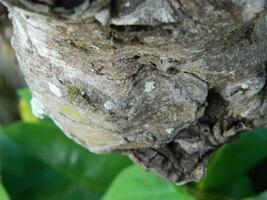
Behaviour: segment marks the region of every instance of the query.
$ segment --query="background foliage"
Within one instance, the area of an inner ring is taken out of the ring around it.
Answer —
[[[0,170],[1,174],[0,193],[0,200],[80,200],[171,200],[221,200],[232,200],[236,199],[259,200],[267,200],[267,169],[267,131],[263,129],[257,129],[253,131],[244,133],[237,139],[231,143],[223,146],[215,153],[210,161],[206,176],[198,183],[192,183],[182,186],[176,186],[156,176],[150,172],[146,172],[133,164],[129,159],[123,156],[114,154],[110,155],[97,155],[89,152],[66,137],[61,131],[50,119],[38,120],[32,114],[30,106],[31,95],[28,89],[18,91],[20,120],[12,124],[0,127]]]

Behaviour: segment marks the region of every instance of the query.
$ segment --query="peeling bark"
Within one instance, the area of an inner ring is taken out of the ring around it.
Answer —
[[[265,13],[267,2],[262,0],[126,0],[108,1],[104,0],[86,1],[64,1],[42,0],[36,1],[18,0],[0,0],[8,7],[14,28],[12,43],[22,70],[31,89],[41,108],[62,128],[66,135],[91,151],[101,153],[116,151],[129,155],[131,159],[145,168],[156,172],[162,177],[176,183],[198,180],[204,175],[208,158],[212,152],[242,131],[260,126],[266,127],[266,69],[267,51],[267,25]]]

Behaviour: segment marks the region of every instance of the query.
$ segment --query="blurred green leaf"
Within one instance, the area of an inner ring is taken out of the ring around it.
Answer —
[[[267,191],[265,192],[264,192],[261,194],[253,198],[247,199],[248,200],[266,200],[267,198]]]
[[[18,95],[20,99],[19,100],[19,113],[22,120],[22,121],[30,123],[37,123],[38,121],[38,120],[32,113],[32,111],[30,103],[32,96],[30,90],[26,88],[27,89],[22,89],[18,91]]]
[[[207,190],[207,189],[202,192],[205,194],[212,194],[216,195],[215,194],[223,198],[231,197],[230,198],[238,199],[246,197],[254,196],[255,194],[253,186],[250,180],[247,176],[242,176],[237,180],[233,180],[233,182],[228,184],[229,185],[224,185],[221,187],[214,188]],[[206,200],[208,199],[203,199]]]
[[[136,166],[131,166],[120,173],[111,186],[105,195],[102,200],[165,200],[163,199],[170,200],[179,200],[177,199],[186,200],[195,200],[195,198],[188,193],[184,187],[177,187],[170,183],[156,176],[152,173],[148,173]]]
[[[267,131],[264,129],[257,129],[253,131],[241,134],[240,138],[234,142],[230,144],[225,145],[219,149],[210,161],[206,176],[203,179],[199,185],[199,188],[202,190],[214,193],[222,194],[226,196],[234,197],[238,198],[245,197],[249,196],[253,194],[253,189],[249,179],[246,177],[246,173],[250,170],[267,156]]]
[[[28,102],[30,102],[30,101],[32,97],[32,95],[29,89],[27,88],[23,88],[25,89],[20,89],[17,93],[19,97],[24,99]]]
[[[48,166],[37,159],[26,154],[14,143],[10,140],[4,134],[0,134],[0,144],[2,167],[3,181],[13,200],[29,199],[30,200],[36,199],[41,200],[52,199],[50,200],[62,199],[71,200],[77,197],[81,199],[91,198],[96,200],[99,196],[98,194],[78,183],[75,184],[58,171],[54,170]]]
[[[2,166],[3,182],[11,195],[12,199],[34,199],[65,200],[88,199],[92,200],[100,198],[106,190],[113,178],[125,167],[132,163],[126,157],[115,155],[101,156],[93,154],[76,144],[65,136],[59,129],[52,125],[47,123],[33,124],[21,123],[17,123],[4,129],[0,136],[0,153]]]
[[[9,200],[8,194],[6,192],[4,188],[0,182],[0,199],[3,200]]]

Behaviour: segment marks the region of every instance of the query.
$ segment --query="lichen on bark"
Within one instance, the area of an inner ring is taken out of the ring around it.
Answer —
[[[61,126],[66,135],[93,152],[102,153],[116,151],[126,154],[137,163],[171,181],[177,183],[199,180],[205,172],[206,164],[211,153],[221,145],[229,141],[242,131],[259,126],[266,126],[266,75],[267,41],[266,2],[262,0],[224,0],[220,1],[204,0],[110,0],[80,1],[73,5],[73,1],[63,1],[41,0],[37,1],[19,0],[0,0],[8,7],[14,28],[12,43],[22,70],[35,98],[44,105],[44,111]]]

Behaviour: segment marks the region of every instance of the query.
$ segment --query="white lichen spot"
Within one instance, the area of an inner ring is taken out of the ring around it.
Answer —
[[[155,88],[155,82],[153,81],[149,81],[145,83],[145,89],[144,87],[145,92],[149,93],[153,91]]]
[[[174,129],[175,128],[169,128],[165,129],[165,132],[169,135],[171,135],[173,133]]]
[[[60,98],[61,96],[62,98],[62,93],[59,87],[58,87],[52,83],[49,82],[48,84],[49,88],[50,91],[55,95]]]
[[[244,82],[241,86],[242,89],[247,90],[249,87],[249,85],[245,83]]]
[[[114,105],[115,104],[111,101],[109,100],[104,103],[104,108],[107,110],[112,110]]]
[[[98,53],[101,51],[101,48],[97,46],[93,45],[91,45],[91,48],[95,49]]]
[[[125,3],[125,7],[130,7],[130,5],[131,5],[129,1]]]
[[[46,115],[45,108],[44,106],[38,99],[33,97],[34,98],[32,98],[30,103],[31,103],[32,112],[34,116],[40,119],[44,119],[44,118]]]
[[[145,128],[149,128],[150,127],[149,124],[145,124],[144,126]]]
[[[251,113],[249,112],[251,111],[247,110],[241,113],[241,117],[245,118],[249,116],[248,115]]]

